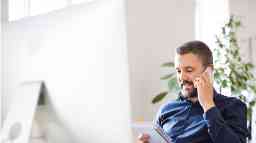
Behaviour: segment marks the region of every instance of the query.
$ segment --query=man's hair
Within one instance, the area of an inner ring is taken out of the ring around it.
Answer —
[[[198,56],[201,59],[202,63],[204,66],[213,65],[213,58],[212,53],[210,49],[206,44],[201,41],[190,41],[188,42],[187,42],[182,45],[176,49],[176,53],[180,55],[182,55],[186,54],[191,53]]]

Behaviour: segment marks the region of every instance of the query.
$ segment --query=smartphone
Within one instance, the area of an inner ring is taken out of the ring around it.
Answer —
[[[208,67],[207,69],[206,67],[206,71],[208,74],[211,84],[213,84],[213,70],[212,69]]]
[[[209,67],[208,67],[200,74],[204,74],[202,73],[207,72],[208,75],[210,80],[211,84],[213,84],[213,80],[212,69]],[[197,92],[197,88],[194,87],[191,94],[191,97],[196,97],[198,93]]]

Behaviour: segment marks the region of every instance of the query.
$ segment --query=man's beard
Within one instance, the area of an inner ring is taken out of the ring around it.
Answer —
[[[182,91],[182,96],[185,98],[197,97],[198,96],[197,92],[197,88],[195,88],[193,82],[191,81],[186,80],[182,81],[182,83],[180,85],[181,89],[184,90],[186,89],[183,89],[183,87],[185,84],[192,85],[193,86],[192,91],[193,92],[189,92],[183,93]]]

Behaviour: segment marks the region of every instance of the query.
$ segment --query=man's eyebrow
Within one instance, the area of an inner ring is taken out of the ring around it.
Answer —
[[[184,68],[189,69],[187,68],[193,69],[193,67],[191,66],[187,66]]]
[[[186,67],[182,67],[185,69],[195,69],[191,66],[184,66]],[[177,67],[174,69],[178,70],[181,68]]]

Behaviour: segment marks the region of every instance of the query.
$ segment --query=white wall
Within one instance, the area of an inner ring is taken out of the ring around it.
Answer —
[[[256,11],[255,6],[256,8],[256,2],[251,0],[230,0],[230,13],[240,17],[242,23],[242,27],[239,32],[240,41],[241,49],[244,58],[245,56],[247,61],[248,60],[253,61],[254,64],[256,64],[256,58],[252,58],[256,56],[256,48],[255,50],[256,44],[256,33],[255,26],[256,22],[255,15]],[[250,41],[252,47],[251,52],[249,48],[249,47]]]
[[[195,22],[194,18],[195,8],[195,0],[165,0],[161,1],[153,0],[128,0],[128,14],[128,45],[129,61],[131,82],[130,83],[131,87],[132,117],[133,121],[144,120],[148,121],[152,120],[160,104],[152,105],[151,101],[154,96],[165,88],[165,84],[160,82],[160,76],[164,73],[160,66],[163,62],[172,61],[174,56],[174,49],[181,44],[186,41],[195,39]],[[173,96],[168,98],[174,98]]]
[[[3,58],[2,53],[2,47],[3,49],[2,42],[2,1],[0,1],[0,130],[2,126],[2,84],[3,86],[2,81],[2,56]]]
[[[4,92],[6,96],[4,98],[4,112],[6,116],[10,102],[16,97],[13,93],[19,82],[26,80],[45,80],[48,89],[51,106],[51,111],[55,117],[50,118],[57,120],[52,122],[48,128],[49,142],[70,143],[70,142],[79,143],[114,143],[120,142],[131,143],[130,122],[130,102],[129,93],[128,66],[126,46],[125,13],[125,5],[124,0],[97,0],[96,2],[88,5],[79,5],[45,15],[33,17],[10,23],[4,23]]]

